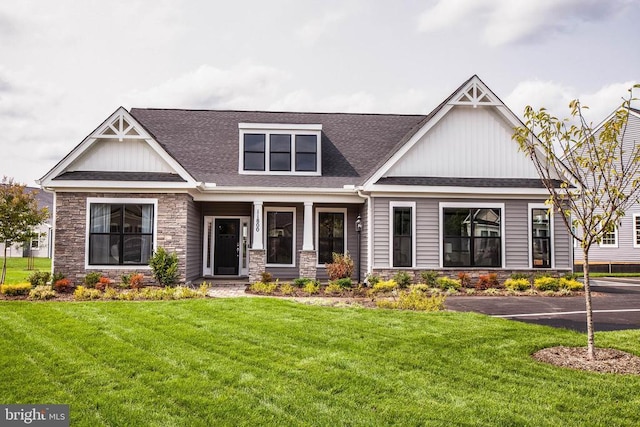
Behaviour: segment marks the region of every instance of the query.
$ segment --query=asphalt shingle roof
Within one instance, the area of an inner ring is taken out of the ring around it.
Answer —
[[[169,109],[144,109],[134,108],[130,112],[163,147],[172,156],[198,181],[215,183],[219,186],[255,186],[339,188],[345,185],[357,185],[363,183],[385,157],[397,147],[398,143],[414,133],[419,125],[428,116],[420,115],[322,113],[299,113],[244,111],[181,110]],[[238,174],[239,148],[239,134],[238,123],[294,124],[322,124],[322,176],[260,175]]]

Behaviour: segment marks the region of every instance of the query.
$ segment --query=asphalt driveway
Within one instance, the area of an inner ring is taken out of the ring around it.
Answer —
[[[471,311],[520,321],[570,329],[586,332],[586,316],[584,295],[573,297],[527,297],[463,296],[449,297],[445,304],[447,309],[457,311]],[[607,331],[640,328],[640,278],[610,278],[602,279],[592,279],[592,299],[595,331]]]

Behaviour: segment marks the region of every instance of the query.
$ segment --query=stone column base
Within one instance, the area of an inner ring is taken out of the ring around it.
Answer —
[[[261,274],[266,271],[266,250],[262,249],[248,249],[249,267],[248,272],[250,284],[251,283],[259,282],[261,279]]]
[[[317,275],[317,252],[314,250],[300,250],[299,253],[299,277],[304,278],[316,279]]]

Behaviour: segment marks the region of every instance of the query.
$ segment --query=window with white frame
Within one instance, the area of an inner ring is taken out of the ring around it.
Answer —
[[[244,174],[301,175],[321,175],[321,125],[287,124],[269,124],[239,123],[240,145],[239,173]]]
[[[390,232],[391,262],[393,267],[414,267],[416,255],[415,252],[415,217],[416,206],[415,202],[390,202]]]
[[[618,231],[617,227],[614,229],[603,234],[600,244],[600,247],[605,248],[609,247],[610,248],[617,248],[618,246]]]
[[[531,222],[530,228],[531,232],[531,260],[533,268],[551,268],[551,219],[548,207],[541,208],[533,207],[530,214]]]
[[[294,266],[295,245],[296,227],[295,208],[288,208],[274,207],[272,208],[265,208],[266,216],[266,227],[265,231],[266,235],[267,265],[276,266]]]
[[[640,248],[640,214],[633,214],[633,227],[634,243],[634,247],[639,248]]]
[[[87,264],[91,266],[135,266],[148,265],[149,259],[153,252],[155,227],[156,201],[151,199],[136,200],[126,199],[91,199],[88,204],[88,215]]]
[[[346,221],[347,213],[346,209],[338,208],[318,208],[316,211],[316,245],[318,257],[318,265],[322,265],[333,262],[333,253],[345,254],[346,250]]]

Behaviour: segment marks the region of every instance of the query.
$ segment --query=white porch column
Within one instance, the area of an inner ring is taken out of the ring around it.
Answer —
[[[253,206],[253,216],[252,237],[253,235],[252,244],[252,249],[260,250],[264,249],[263,240],[263,201],[254,201]]]
[[[306,251],[309,250],[314,250],[313,233],[313,202],[304,202],[304,228],[303,245],[302,250]]]

